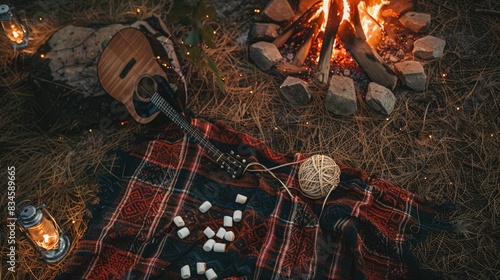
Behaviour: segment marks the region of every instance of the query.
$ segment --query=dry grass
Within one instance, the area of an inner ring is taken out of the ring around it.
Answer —
[[[226,95],[218,91],[211,73],[193,68],[188,78],[194,90],[190,93],[190,109],[201,117],[224,120],[238,130],[247,132],[263,140],[272,148],[281,152],[297,151],[307,154],[325,154],[394,182],[416,193],[439,202],[454,202],[460,207],[458,211],[442,217],[451,219],[459,229],[454,233],[436,233],[414,248],[424,267],[445,273],[447,279],[500,279],[499,253],[500,161],[500,96],[499,17],[494,15],[474,12],[476,8],[500,10],[499,4],[492,0],[471,5],[467,0],[451,1],[420,1],[419,10],[433,15],[430,34],[447,38],[446,55],[441,59],[424,63],[428,78],[427,88],[422,93],[399,88],[395,91],[398,101],[395,109],[388,118],[373,112],[359,99],[358,113],[351,117],[336,117],[327,112],[324,105],[326,89],[314,87],[312,104],[302,107],[293,107],[279,95],[280,78],[262,73],[248,61],[246,49],[234,43],[240,32],[239,25],[221,24],[218,31],[217,49],[208,51],[217,62],[225,77]],[[0,151],[2,170],[9,166],[16,166],[17,202],[29,199],[36,203],[44,201],[72,238],[74,244],[85,231],[88,214],[86,204],[97,202],[95,174],[111,169],[114,158],[106,155],[106,151],[118,147],[129,150],[133,132],[142,129],[135,125],[113,133],[98,135],[92,134],[65,136],[40,131],[36,126],[35,104],[29,87],[25,85],[26,73],[15,68],[16,62],[11,50],[1,41],[0,52],[2,58],[2,97],[0,113]],[[115,22],[130,18],[143,18],[154,13],[166,17],[164,5],[171,1],[153,4],[143,1],[134,6],[127,1],[79,1],[66,7],[60,7],[57,16],[48,9],[45,23],[33,23],[41,42],[58,26],[71,22],[78,24],[93,22]],[[3,279],[51,279],[64,264],[52,266],[39,262],[23,240],[19,240],[16,278],[9,274]],[[27,14],[33,13],[37,4],[25,7]],[[2,195],[0,203],[6,206],[6,196]],[[7,247],[2,243],[2,257]],[[134,13],[137,7],[142,9],[138,15]],[[3,227],[1,234],[7,234]]]

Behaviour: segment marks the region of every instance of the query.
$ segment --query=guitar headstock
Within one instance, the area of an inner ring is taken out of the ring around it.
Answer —
[[[238,154],[237,156],[232,150],[230,153],[224,153],[218,160],[218,161],[221,165],[221,169],[224,169],[233,178],[237,178],[243,175],[244,172],[247,164],[246,160],[241,158]]]

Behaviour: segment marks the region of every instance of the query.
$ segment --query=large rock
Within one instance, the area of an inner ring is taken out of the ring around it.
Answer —
[[[416,57],[423,59],[433,59],[442,57],[446,43],[446,41],[436,37],[428,35],[428,36],[419,39],[414,42],[413,55]]]
[[[266,71],[270,69],[283,58],[276,46],[272,43],[260,41],[249,46],[249,56],[257,66],[262,70]]]
[[[299,78],[288,76],[285,80],[280,87],[280,91],[284,98],[290,103],[294,105],[304,105],[308,104],[311,100],[311,95],[308,83]]]
[[[289,0],[270,0],[267,5],[263,10],[263,14],[267,16],[269,18],[276,22],[281,22],[291,20],[293,19],[295,15],[293,10],[288,1]]]
[[[347,116],[352,115],[356,112],[357,109],[356,94],[353,80],[350,78],[342,76],[335,75],[331,77],[329,87],[326,98],[325,103],[327,110],[337,115]]]
[[[280,28],[279,25],[272,23],[261,23],[256,22],[252,26],[250,30],[250,39],[254,41],[260,40],[265,41],[272,40],[278,37],[279,36],[278,32]]]
[[[413,12],[408,12],[399,18],[400,22],[407,28],[417,33],[423,33],[428,31],[431,19],[431,15],[429,14]]]
[[[412,89],[419,91],[423,91],[425,88],[427,77],[425,73],[424,69],[421,63],[417,61],[406,61],[394,64],[395,70],[399,77],[402,83]]]
[[[376,83],[372,82],[368,85],[367,93],[365,98],[367,105],[376,111],[385,115],[389,115],[393,110],[396,102],[396,98],[390,89]]]

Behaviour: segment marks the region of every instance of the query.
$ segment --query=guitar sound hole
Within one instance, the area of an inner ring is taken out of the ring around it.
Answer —
[[[149,101],[149,100],[154,94],[157,89],[157,85],[153,78],[149,77],[142,77],[137,84],[136,91],[136,95],[139,100],[144,101]]]

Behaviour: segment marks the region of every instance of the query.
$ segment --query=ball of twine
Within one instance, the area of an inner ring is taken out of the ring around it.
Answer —
[[[299,168],[298,175],[299,185],[306,196],[315,199],[323,198],[333,189],[337,186],[340,181],[340,168],[332,158],[324,155],[314,155],[304,161]]]

